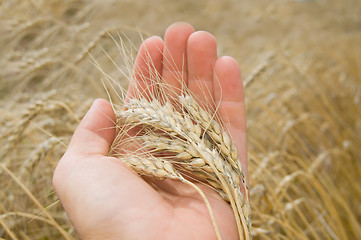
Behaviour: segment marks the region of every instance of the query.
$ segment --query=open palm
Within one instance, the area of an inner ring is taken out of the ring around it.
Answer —
[[[107,156],[111,145],[115,137],[115,116],[110,104],[105,100],[97,99],[77,129],[66,152],[56,168],[53,181],[55,190],[80,237],[84,239],[215,239],[216,235],[206,206],[199,194],[189,186],[179,182],[170,180],[158,180],[146,181],[114,158]],[[231,134],[239,152],[243,170],[247,170],[246,153],[246,133],[245,114],[242,82],[237,62],[229,57],[217,57],[216,40],[210,33],[200,31],[195,32],[191,25],[184,23],[177,23],[170,26],[165,33],[164,41],[158,37],[152,37],[144,41],[140,49],[135,63],[133,76],[138,83],[136,88],[131,82],[126,98],[132,98],[139,89],[143,87],[146,98],[148,90],[157,91],[145,79],[155,72],[162,76],[163,81],[170,86],[173,95],[180,94],[180,78],[193,94],[197,95],[204,105],[218,105],[217,111]],[[223,239],[238,239],[237,229],[232,210],[215,191],[205,186],[198,185],[205,193],[211,205]]]

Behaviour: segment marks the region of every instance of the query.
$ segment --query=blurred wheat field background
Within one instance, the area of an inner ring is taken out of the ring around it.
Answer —
[[[64,152],[74,130],[94,99],[99,97],[108,98],[102,82],[104,76],[95,65],[96,60],[100,68],[123,87],[127,87],[127,80],[109,59],[105,52],[125,71],[129,70],[130,64],[119,51],[112,38],[122,40],[129,50],[126,54],[130,60],[135,55],[142,38],[155,34],[162,35],[168,25],[176,21],[187,21],[200,30],[207,30],[216,36],[220,55],[232,55],[238,60],[243,76],[246,98],[248,129],[249,173],[250,178],[253,231],[253,239],[358,239],[361,235],[361,65],[361,2],[357,0],[325,0],[303,1],[279,0],[235,1],[180,1],[78,0],[56,1],[34,0],[30,1],[2,0],[0,4],[0,168],[0,239],[78,239],[53,191],[51,181],[54,168]]]

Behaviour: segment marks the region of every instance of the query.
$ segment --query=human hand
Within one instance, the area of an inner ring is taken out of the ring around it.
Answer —
[[[75,132],[67,150],[57,166],[53,179],[54,187],[62,204],[81,239],[212,239],[216,237],[208,211],[202,198],[194,189],[180,182],[169,180],[155,180],[152,187],[138,175],[132,171],[115,158],[107,156],[115,135],[115,116],[111,106],[107,101],[99,99],[95,101]],[[218,113],[231,135],[237,147],[240,156],[242,168],[247,175],[245,110],[243,96],[243,87],[237,62],[229,57],[217,58],[216,41],[211,34],[204,32],[195,32],[192,26],[185,23],[177,23],[170,26],[165,33],[164,41],[157,37],[148,38],[140,48],[134,67],[134,78],[139,81],[138,86],[148,89],[150,84],[142,80],[151,74],[150,65],[162,76],[163,81],[173,87],[173,94],[181,94],[176,90],[180,88],[179,78],[184,80],[190,91],[201,99],[203,105],[210,106],[216,104]],[[238,239],[237,228],[232,209],[215,191],[199,183],[198,187],[204,191],[210,203],[223,239]],[[132,98],[137,90],[133,84],[130,84],[126,98]]]

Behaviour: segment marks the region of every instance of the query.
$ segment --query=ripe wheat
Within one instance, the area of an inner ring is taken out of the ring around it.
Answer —
[[[241,239],[250,239],[250,230],[251,226],[248,196],[248,189],[244,175],[240,165],[237,150],[227,133],[208,111],[199,106],[194,98],[187,94],[183,94],[176,99],[160,101],[156,99],[149,101],[144,98],[135,98],[125,102],[119,111],[117,111],[118,131],[121,135],[132,129],[138,129],[136,135],[127,140],[136,142],[141,150],[135,156],[113,150],[113,155],[118,157],[130,167],[141,175],[160,178],[177,179],[184,182],[184,174],[186,173],[194,176],[202,181],[206,182],[228,202],[233,209]],[[114,143],[112,149],[116,149],[121,141],[119,137]]]

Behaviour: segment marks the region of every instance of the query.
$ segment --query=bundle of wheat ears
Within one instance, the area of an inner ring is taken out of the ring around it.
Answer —
[[[217,114],[212,114],[211,110],[199,105],[197,97],[192,95],[184,86],[181,95],[175,97],[165,93],[170,92],[165,90],[146,97],[140,93],[134,98],[126,100],[120,105],[114,107],[117,117],[117,136],[109,154],[118,158],[128,166],[142,176],[163,179],[170,179],[177,180],[190,185],[200,194],[206,205],[215,231],[218,239],[222,239],[211,208],[206,196],[195,183],[203,183],[216,191],[233,209],[240,239],[250,239],[251,223],[247,181],[241,166],[236,147],[230,137]],[[159,79],[153,83],[160,89],[168,88]]]

